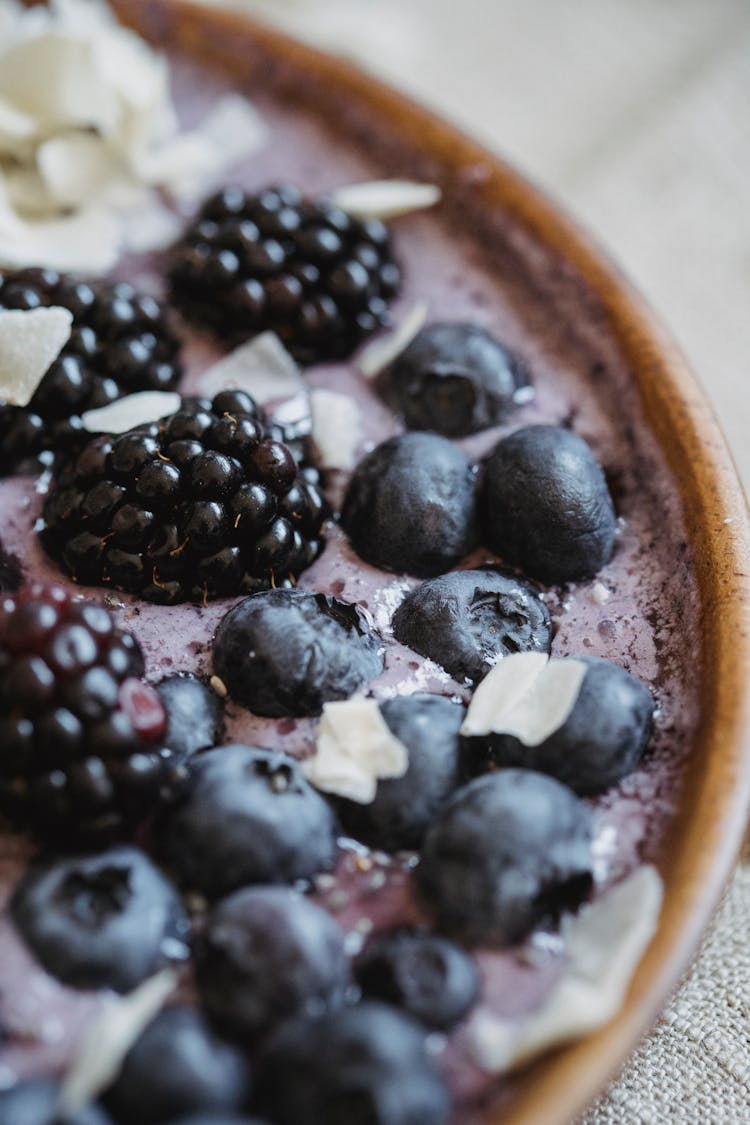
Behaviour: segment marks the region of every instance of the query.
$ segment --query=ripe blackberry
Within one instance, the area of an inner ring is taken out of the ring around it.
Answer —
[[[317,555],[326,507],[316,486],[301,473],[289,447],[268,435],[255,402],[244,392],[221,392],[212,401],[186,398],[178,412],[160,421],[114,437],[98,436],[62,471],[58,486],[45,503],[42,539],[47,550],[75,581],[93,585],[111,585],[162,604],[227,596],[288,584]]]
[[[379,221],[357,219],[322,199],[304,199],[296,188],[284,185],[251,194],[236,186],[228,186],[207,200],[175,249],[169,275],[174,299],[191,321],[202,323],[226,342],[237,344],[263,330],[274,330],[298,361],[306,363],[348,357],[362,338],[387,321],[387,303],[400,286],[400,270],[392,256],[386,227]]]
[[[70,310],[74,318],[71,338],[45,375],[27,407],[16,407],[0,403],[0,474],[13,473],[26,461],[47,452],[67,449],[86,436],[81,427],[80,414],[131,393],[144,390],[168,390],[175,386],[180,376],[179,343],[167,325],[162,304],[126,283],[106,284],[84,282],[47,269],[30,269],[14,272],[0,272],[0,309],[28,310],[43,306],[63,306]]]
[[[158,750],[167,719],[158,693],[139,679],[143,671],[142,653],[134,636],[117,628],[110,613],[103,606],[75,600],[63,589],[35,584],[0,602],[0,809],[23,828],[32,825],[45,835],[63,829],[81,835],[111,832],[145,817],[171,772],[169,753]]]

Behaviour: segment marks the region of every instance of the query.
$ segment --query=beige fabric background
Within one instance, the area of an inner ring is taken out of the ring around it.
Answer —
[[[694,366],[718,412],[746,485],[750,480],[750,8],[748,0],[420,0],[224,0],[264,16],[301,37],[350,56],[436,108],[506,156],[552,192],[598,236],[671,327]],[[740,867],[697,963],[663,1018],[604,1097],[585,1116],[579,1125],[656,1125],[665,1121],[725,1125],[750,1122],[750,866]]]

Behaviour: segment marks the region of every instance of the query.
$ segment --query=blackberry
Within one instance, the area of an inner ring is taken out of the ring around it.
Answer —
[[[54,834],[62,829],[83,836],[114,833],[145,818],[172,772],[169,752],[158,750],[166,722],[164,708],[156,691],[141,681],[143,658],[135,637],[117,628],[110,613],[102,606],[75,600],[61,587],[44,587],[35,584],[0,602],[0,809],[21,827],[32,827],[42,834]]]
[[[180,377],[179,342],[167,325],[163,306],[151,296],[139,292],[129,283],[89,283],[48,270],[0,271],[0,309],[28,310],[43,306],[63,306],[70,310],[74,318],[71,338],[45,375],[27,407],[0,404],[0,474],[7,475],[37,456],[70,448],[87,435],[82,429],[80,414],[137,391],[173,389]]]
[[[284,184],[250,195],[238,186],[228,186],[207,200],[173,252],[170,277],[174,301],[193,322],[201,323],[227,342],[236,344],[263,330],[274,330],[297,360],[305,364],[348,357],[362,339],[387,321],[387,303],[400,286],[400,270],[392,255],[386,227],[377,220],[360,221],[322,199],[304,199],[296,188]]]
[[[301,473],[289,447],[268,435],[255,401],[241,391],[224,392],[212,399],[184,399],[180,411],[158,422],[116,436],[95,438],[64,469],[44,508],[43,544],[75,582],[118,587],[153,602],[167,604],[235,595],[287,584],[317,556],[326,506],[316,486]]]

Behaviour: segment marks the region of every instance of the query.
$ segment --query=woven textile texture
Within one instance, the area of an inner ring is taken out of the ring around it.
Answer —
[[[653,1032],[647,1037],[607,1092],[581,1119],[578,1125],[661,1125],[666,1122],[684,1122],[693,1125],[747,1125],[750,1119],[750,862],[739,866],[697,961]]]

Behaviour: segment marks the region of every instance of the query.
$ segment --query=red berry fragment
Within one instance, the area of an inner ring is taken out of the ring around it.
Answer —
[[[160,697],[155,689],[135,678],[128,678],[121,684],[118,695],[119,705],[129,719],[134,730],[144,741],[154,742],[163,734],[166,726],[166,712]]]

